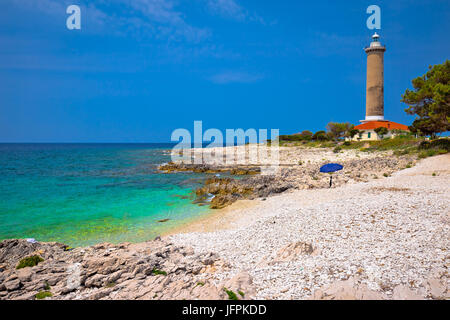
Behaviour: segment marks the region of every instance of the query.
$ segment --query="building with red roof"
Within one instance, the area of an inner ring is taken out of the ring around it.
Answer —
[[[370,122],[365,122],[359,125],[355,126],[355,129],[360,130],[373,130],[380,127],[384,127],[388,129],[389,131],[394,130],[396,130],[409,131],[408,126],[394,122],[390,121],[368,121]]]

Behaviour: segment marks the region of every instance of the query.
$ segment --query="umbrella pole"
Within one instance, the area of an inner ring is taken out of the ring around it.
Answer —
[[[332,188],[332,175],[330,175],[330,188]]]

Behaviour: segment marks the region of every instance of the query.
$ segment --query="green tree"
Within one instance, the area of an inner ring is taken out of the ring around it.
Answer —
[[[450,130],[450,61],[448,59],[442,64],[429,67],[429,71],[424,75],[413,80],[412,83],[414,90],[407,89],[402,96],[402,102],[408,105],[408,108],[404,110],[409,114],[417,116],[412,126],[412,132],[419,134],[435,136],[438,133],[445,132]]]
[[[349,136],[352,140],[355,136],[360,134],[360,131],[356,129],[351,129],[349,132]]]
[[[313,133],[310,131],[306,130],[300,133],[300,135],[302,140],[306,140],[310,141],[312,139]]]
[[[316,141],[323,141],[328,140],[327,136],[325,131],[319,131],[317,132],[313,135],[312,139]]]
[[[338,140],[343,137],[348,136],[349,136],[349,133],[354,127],[355,126],[349,123],[339,123],[329,122],[327,126],[327,130],[330,137],[335,140]]]
[[[374,130],[381,139],[383,139],[384,135],[385,135],[389,132],[387,128],[383,127],[379,127],[375,129]]]

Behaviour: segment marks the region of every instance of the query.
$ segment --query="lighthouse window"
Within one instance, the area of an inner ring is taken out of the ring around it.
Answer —
[[[372,138],[371,137],[371,133],[369,131],[368,135],[368,139]]]

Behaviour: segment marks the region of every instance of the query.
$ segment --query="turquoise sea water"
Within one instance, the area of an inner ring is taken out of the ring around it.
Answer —
[[[0,144],[0,240],[12,238],[34,238],[39,241],[57,241],[73,246],[89,245],[101,242],[134,242],[150,240],[168,229],[207,213],[209,209],[192,204],[190,200],[179,196],[188,195],[194,187],[199,186],[204,176],[192,173],[162,174],[157,171],[157,166],[162,163],[169,162],[170,158],[165,151],[170,149],[171,145],[155,144]],[[171,219],[165,223],[157,223],[162,219]]]

